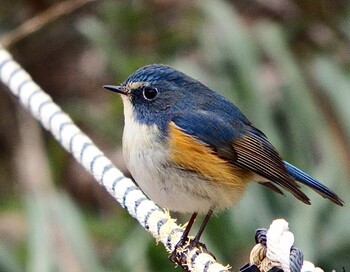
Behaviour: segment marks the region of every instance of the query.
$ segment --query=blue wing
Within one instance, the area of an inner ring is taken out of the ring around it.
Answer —
[[[246,118],[239,118],[236,114],[229,119],[227,113],[224,121],[221,114],[201,110],[195,112],[178,114],[172,120],[181,130],[190,135],[211,148],[215,154],[234,166],[253,172],[271,181],[265,185],[277,192],[281,192],[274,184],[278,185],[291,192],[297,198],[306,204],[310,204],[309,198],[301,191],[299,185],[295,182],[296,180],[313,189],[324,197],[329,199],[338,205],[342,205],[342,201],[329,189],[295,167],[283,161],[275,149],[262,132],[251,125]]]

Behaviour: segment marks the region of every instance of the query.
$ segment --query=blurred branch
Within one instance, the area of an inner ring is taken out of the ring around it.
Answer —
[[[52,22],[62,16],[70,13],[90,2],[95,0],[69,0],[57,3],[50,8],[45,11],[26,21],[18,27],[12,31],[0,38],[0,43],[3,47],[7,48],[11,46],[20,40],[37,31],[44,27],[46,25]]]
[[[312,94],[320,106],[319,108],[323,114],[326,120],[326,123],[330,130],[333,135],[334,141],[338,143],[338,153],[342,158],[341,162],[344,162],[344,169],[348,177],[350,177],[350,168],[346,166],[350,159],[350,142],[343,128],[343,126],[336,113],[335,112],[334,107],[329,99],[324,94],[317,90],[317,85],[313,84],[315,88],[311,88]]]
[[[15,165],[16,173],[18,174],[18,178],[27,192],[36,193],[45,192],[45,194],[50,194],[52,190],[52,181],[46,156],[45,157],[44,145],[40,129],[38,124],[22,108],[18,107],[18,121],[20,142],[17,146]]]
[[[344,124],[341,119],[342,119],[337,112],[338,107],[326,93],[322,91],[325,87],[316,79],[311,70],[301,66],[301,69],[303,69],[304,73],[310,75],[306,79],[311,87],[310,92],[314,99],[317,103],[319,105],[319,109],[322,113],[326,121],[325,123],[329,130],[332,134],[333,141],[337,143],[337,153],[341,158],[341,162],[343,162],[343,167],[344,171],[349,178],[350,176],[350,168],[348,167],[348,163],[350,160],[350,141]],[[338,86],[333,86],[334,90],[337,90]]]

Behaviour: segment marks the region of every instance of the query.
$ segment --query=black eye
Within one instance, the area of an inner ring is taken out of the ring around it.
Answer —
[[[153,100],[158,94],[158,90],[156,88],[148,86],[145,86],[143,89],[143,95],[146,100]]]

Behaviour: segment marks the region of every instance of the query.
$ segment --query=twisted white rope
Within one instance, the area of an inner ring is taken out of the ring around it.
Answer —
[[[294,242],[294,237],[293,233],[289,231],[288,222],[283,219],[277,219],[273,221],[268,230],[262,229],[257,230],[256,236],[257,244],[252,250],[250,258],[250,263],[256,265],[262,271],[268,271],[273,267],[277,267],[283,269],[284,272],[322,272],[323,270],[314,266],[311,262],[303,261],[303,255],[301,251],[293,246]]]
[[[273,262],[277,262],[281,264],[281,268],[286,272],[290,272],[290,256],[291,248],[294,243],[294,235],[289,231],[288,224],[285,220],[281,219],[277,219],[279,220],[274,220],[266,234],[267,238],[267,252],[266,256]]]
[[[137,186],[129,179],[125,177],[113,164],[94,144],[91,139],[84,134],[73,122],[68,115],[64,113],[40,87],[35,83],[27,72],[21,68],[19,64],[13,60],[12,56],[0,45],[0,79],[20,101],[47,130],[50,131],[57,140],[87,171],[91,173],[94,177],[132,216],[138,220],[140,224],[158,240],[164,244],[168,251],[173,251],[183,232],[183,229],[175,223],[175,220],[171,218],[167,212],[160,208],[147,198]],[[211,255],[202,252],[197,248],[193,248],[187,255],[187,266],[190,271],[206,271],[210,272],[219,271],[228,271],[227,267],[217,263]]]
[[[294,234],[289,231],[288,222],[283,219],[277,219],[272,222],[267,233],[267,257],[271,260],[275,262],[279,262],[281,264],[281,268],[286,272],[294,271],[293,267],[298,266],[302,263],[301,272],[324,272],[321,268],[317,267],[309,261],[303,261],[302,256],[297,256],[302,259],[293,259],[292,263],[291,255],[292,247],[294,243]]]
[[[316,266],[312,263],[308,261],[304,261],[301,271],[302,272],[324,272],[324,270],[318,267],[314,267]]]

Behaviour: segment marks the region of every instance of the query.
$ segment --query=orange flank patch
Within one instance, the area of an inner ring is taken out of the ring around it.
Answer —
[[[252,173],[246,170],[236,167],[228,162],[218,157],[210,147],[187,134],[174,123],[170,123],[169,132],[169,142],[171,158],[179,166],[189,170],[195,171],[199,173],[208,180],[212,180],[223,186],[237,190],[243,190],[253,175]]]

